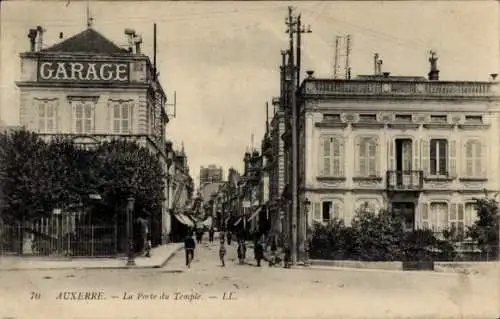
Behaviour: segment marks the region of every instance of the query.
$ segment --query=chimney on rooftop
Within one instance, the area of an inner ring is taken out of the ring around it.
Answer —
[[[37,45],[36,43],[37,48],[36,49],[37,51],[41,51],[43,46],[43,33],[46,31],[43,27],[39,26],[38,25],[36,29],[38,34],[37,41]]]
[[[29,40],[30,38],[30,51],[33,52],[36,50],[36,45],[37,29],[30,29],[28,35]]]
[[[430,71],[428,74],[428,79],[432,81],[438,81],[439,79],[439,71],[437,68],[437,62],[438,58],[435,51],[430,51],[430,55],[431,55],[429,59],[430,65]]]
[[[136,36],[135,30],[127,28],[124,30],[124,34],[127,36],[128,44],[128,49],[130,53],[133,53],[134,40],[135,34]]]
[[[136,52],[134,53],[139,54],[141,53],[141,49],[140,46],[142,42],[142,37],[140,36],[136,36],[134,39],[134,40],[136,51]]]
[[[378,65],[379,55],[380,54],[376,53],[374,55],[374,75],[377,75],[378,69]]]

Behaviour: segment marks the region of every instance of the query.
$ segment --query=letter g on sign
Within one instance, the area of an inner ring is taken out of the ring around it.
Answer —
[[[40,76],[44,79],[49,79],[53,76],[54,70],[52,69],[50,69],[52,63],[50,62],[43,62],[40,67]]]

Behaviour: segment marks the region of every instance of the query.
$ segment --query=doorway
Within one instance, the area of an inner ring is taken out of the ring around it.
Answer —
[[[403,226],[405,231],[411,231],[415,229],[415,204],[412,202],[397,202],[392,204],[392,207],[393,213],[397,215],[402,217],[403,221]]]
[[[411,182],[412,158],[412,139],[396,139],[395,143],[396,149],[396,171],[397,179],[396,177],[398,187],[411,186]]]

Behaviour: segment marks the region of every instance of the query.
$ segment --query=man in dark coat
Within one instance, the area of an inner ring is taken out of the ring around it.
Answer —
[[[188,234],[185,239],[184,244],[185,253],[186,259],[186,266],[190,267],[190,263],[194,258],[194,252],[196,245],[195,241],[194,240],[190,234]]]
[[[261,267],[261,260],[262,260],[264,256],[264,252],[262,243],[258,240],[255,242],[254,251],[254,256],[257,262],[257,266],[260,267]]]

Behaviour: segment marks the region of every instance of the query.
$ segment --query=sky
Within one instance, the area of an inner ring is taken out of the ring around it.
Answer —
[[[170,99],[176,91],[177,100],[176,115],[167,126],[167,136],[178,147],[184,143],[192,175],[198,183],[199,167],[211,164],[222,166],[226,172],[230,166],[242,171],[244,152],[253,144],[258,147],[265,130],[266,110],[265,104],[279,94],[279,66],[281,62],[280,50],[288,48],[285,22],[288,5],[294,6],[296,13],[301,13],[303,23],[311,26],[312,33],[303,35],[302,70],[314,70],[316,77],[331,78],[335,37],[350,34],[352,38],[350,60],[353,75],[373,73],[373,53],[378,52],[383,60],[383,71],[396,75],[426,76],[429,68],[428,53],[431,49],[437,52],[441,80],[488,80],[491,73],[499,73],[499,10],[498,1],[486,1],[401,1],[247,2],[235,2],[89,1],[89,6],[95,29],[118,45],[126,45],[124,28],[132,28],[143,37],[143,52],[153,58],[153,23],[157,22],[158,34],[157,59],[161,82]],[[14,82],[19,79],[20,67],[19,53],[29,50],[28,29],[41,24],[46,30],[43,43],[48,46],[58,42],[60,31],[67,38],[86,29],[86,1],[65,0],[56,2],[46,1],[5,1],[1,2],[0,61],[0,120],[5,124],[19,124],[19,94]],[[269,117],[273,112],[270,105]]]

